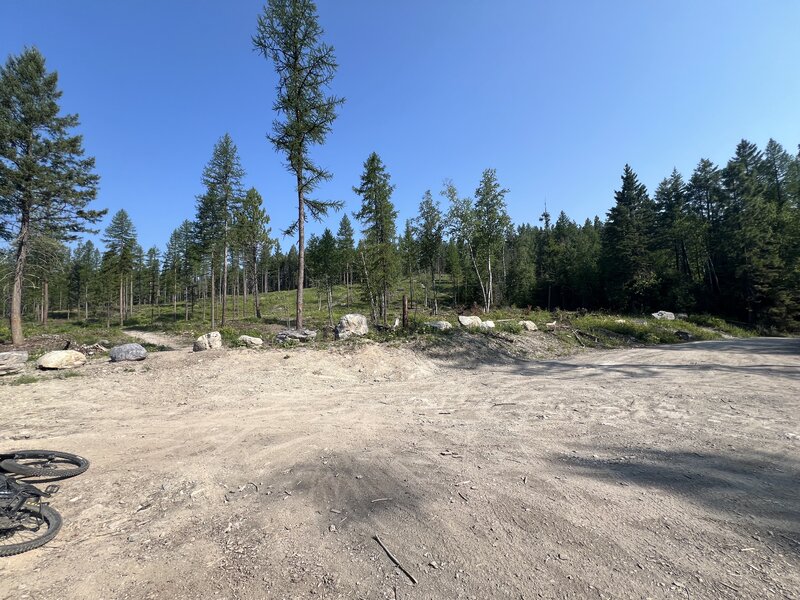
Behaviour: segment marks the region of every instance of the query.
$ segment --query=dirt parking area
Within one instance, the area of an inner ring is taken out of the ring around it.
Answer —
[[[689,600],[719,598],[800,598],[800,340],[762,338],[580,354],[563,360],[521,361],[488,354],[479,361],[456,353],[424,353],[374,343],[347,349],[239,350],[193,353],[185,349],[151,355],[144,363],[91,363],[76,377],[0,388],[0,450],[43,447],[81,453],[93,462],[87,474],[64,482],[52,505],[65,517],[57,539],[39,550],[0,560],[0,597],[19,599],[262,598],[664,598]],[[398,569],[373,537],[378,537],[417,582]]]

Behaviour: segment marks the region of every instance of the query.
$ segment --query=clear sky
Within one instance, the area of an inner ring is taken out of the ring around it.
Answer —
[[[536,222],[546,200],[552,214],[562,210],[578,221],[607,212],[625,163],[630,163],[650,191],[676,166],[687,178],[701,156],[724,164],[743,136],[762,147],[772,136],[794,154],[800,139],[800,4],[797,0],[541,1],[521,0],[319,0],[320,20],[341,64],[332,91],[348,99],[325,146],[315,151],[315,158],[335,174],[316,196],[343,200],[350,214],[360,205],[351,188],[358,183],[364,160],[374,150],[382,157],[396,185],[394,200],[399,212],[398,229],[413,215],[426,188],[438,193],[445,178],[452,178],[462,193],[473,193],[484,167],[496,168],[500,183],[509,189],[508,208],[515,223]],[[126,209],[134,220],[142,247],[164,246],[172,230],[194,214],[201,173],[218,138],[228,131],[238,145],[248,185],[261,191],[275,231],[288,225],[293,215],[293,179],[265,137],[271,126],[275,76],[272,64],[252,51],[250,39],[263,3],[259,0],[138,0],[134,3],[103,0],[3,0],[0,4],[0,58],[36,44],[60,76],[64,110],[80,114],[87,153],[96,157],[101,186],[96,208]],[[341,213],[310,229],[319,233],[326,224],[335,232]]]

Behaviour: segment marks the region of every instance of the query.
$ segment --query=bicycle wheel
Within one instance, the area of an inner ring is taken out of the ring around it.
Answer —
[[[0,461],[0,468],[6,471],[24,476],[43,477],[62,479],[78,475],[86,471],[89,466],[89,460],[71,453],[46,450],[21,450],[13,453],[10,458]]]
[[[39,506],[24,506],[19,510],[25,515],[15,527],[7,529],[0,529],[0,557],[10,556],[18,554],[40,547],[54,538],[62,525],[62,519],[59,513],[47,505]]]

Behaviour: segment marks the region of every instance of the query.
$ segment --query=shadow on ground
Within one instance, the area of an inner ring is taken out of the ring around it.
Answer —
[[[620,484],[655,488],[686,500],[699,503],[719,514],[729,528],[733,530],[747,529],[764,537],[773,537],[778,545],[800,554],[800,463],[797,459],[757,452],[748,452],[745,456],[733,450],[725,454],[610,447],[601,451],[616,458],[586,458],[574,456],[555,456],[553,461],[583,475]]]

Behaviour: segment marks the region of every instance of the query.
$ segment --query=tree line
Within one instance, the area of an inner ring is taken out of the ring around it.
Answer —
[[[103,249],[79,238],[98,223],[106,211],[88,209],[98,190],[93,158],[85,157],[76,115],[59,115],[57,75],[46,71],[44,57],[34,47],[10,58],[0,72],[0,236],[9,242],[1,257],[4,314],[9,316],[13,343],[22,341],[22,314],[46,323],[52,309],[77,317],[125,323],[136,305],[171,306],[174,319],[199,319],[223,326],[228,318],[261,317],[260,296],[272,290],[297,290],[296,327],[303,328],[303,291],[308,284],[320,288],[332,324],[335,285],[345,285],[348,306],[357,292],[369,306],[373,322],[388,324],[404,293],[436,314],[441,303],[487,312],[498,306],[605,309],[634,313],[658,309],[710,312],[755,325],[796,329],[800,320],[800,152],[792,155],[772,139],[762,149],[743,139],[724,167],[702,158],[687,180],[675,170],[650,193],[627,164],[608,214],[578,224],[562,212],[554,219],[545,207],[537,223],[513,224],[506,210],[506,190],[493,169],[485,169],[473,193],[463,195],[452,181],[446,180],[439,191],[421,193],[417,215],[398,228],[390,172],[376,152],[366,158],[360,180],[353,188],[362,205],[351,215],[361,227],[359,239],[348,214],[341,218],[335,235],[330,228],[305,240],[307,219],[321,220],[343,204],[311,198],[313,190],[332,175],[309,157],[312,146],[324,143],[344,99],[327,94],[337,67],[332,47],[324,43],[311,0],[270,0],[258,20],[253,47],[273,62],[279,76],[274,107],[277,117],[268,138],[283,157],[296,182],[298,217],[283,231],[298,237],[285,254],[271,234],[270,219],[259,191],[244,186],[245,173],[234,141],[227,133],[217,141],[201,174],[202,192],[195,198],[195,214],[175,228],[162,252],[157,246],[144,251],[138,243],[135,226],[124,209],[113,215],[102,236]]]

